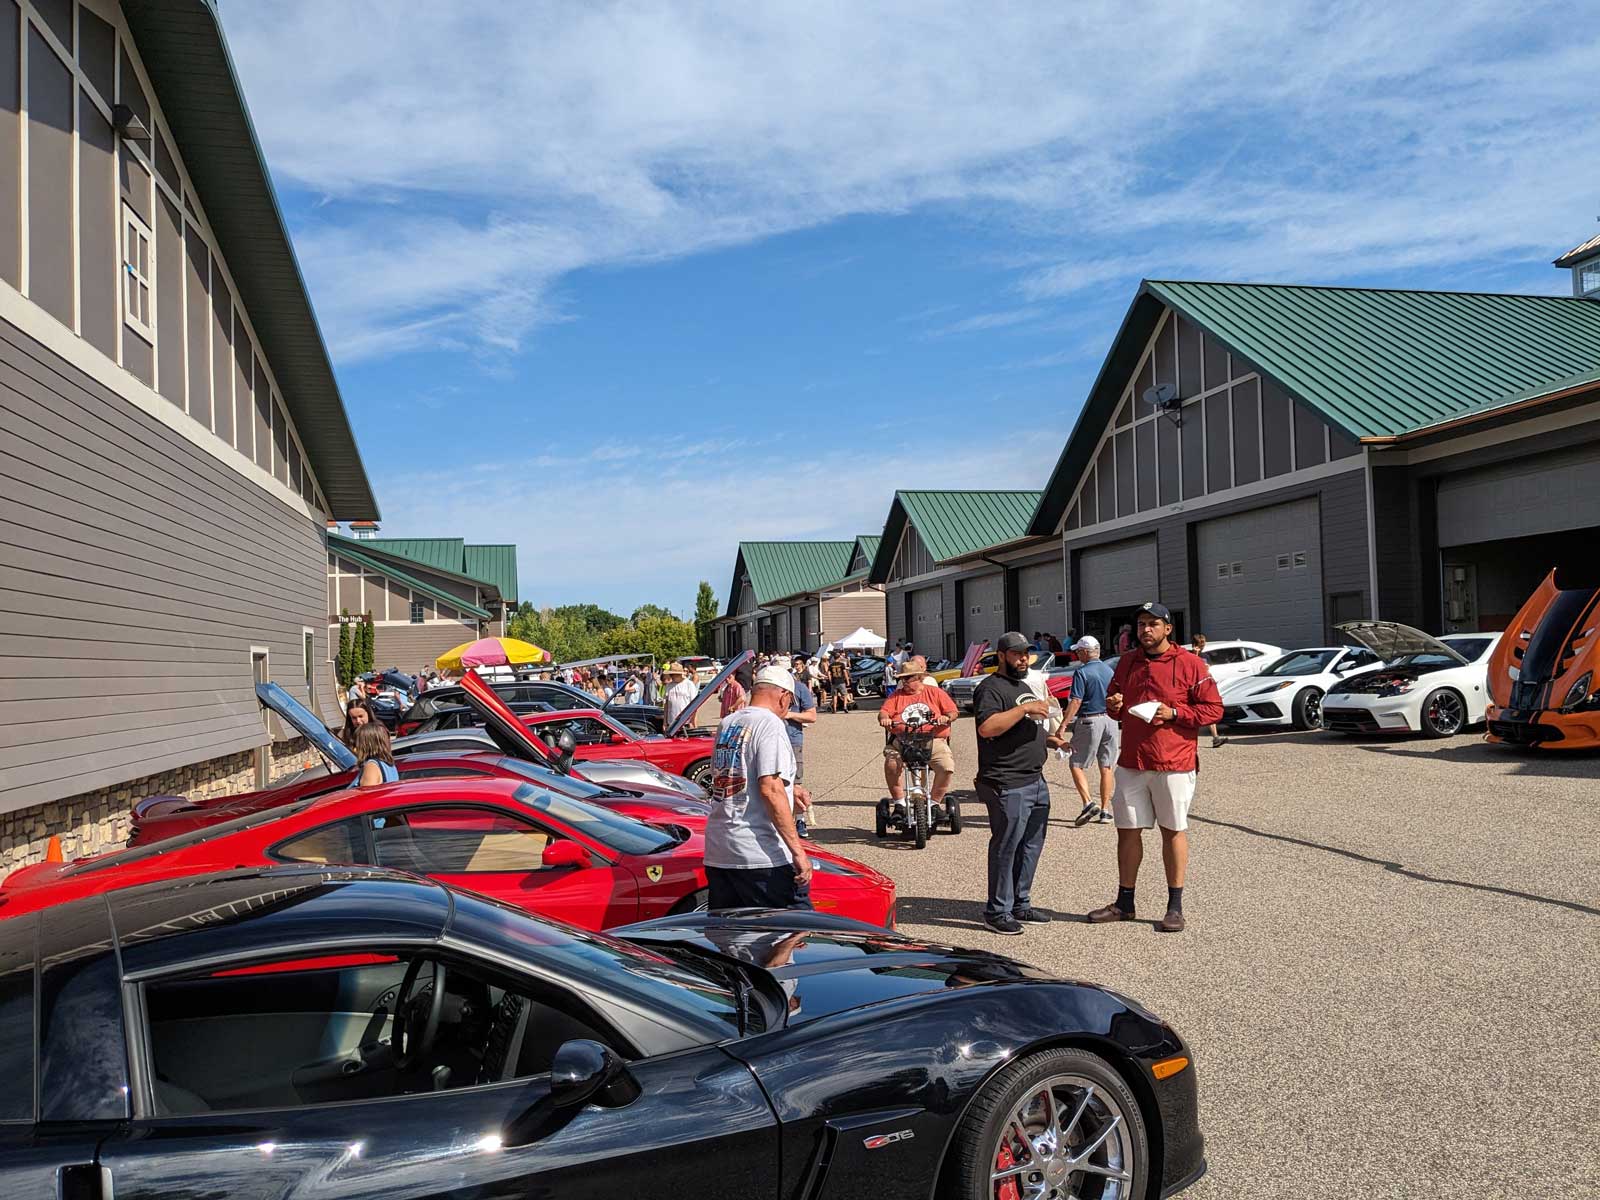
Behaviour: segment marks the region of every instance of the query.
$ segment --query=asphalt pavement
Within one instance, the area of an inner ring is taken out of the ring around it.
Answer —
[[[1079,804],[1065,763],[1051,757],[1045,773],[1054,798],[1051,824],[1033,899],[1057,920],[1004,938],[980,926],[987,820],[970,793],[976,751],[970,718],[954,731],[958,791],[966,789],[965,832],[939,835],[920,853],[907,838],[873,836],[874,803],[882,795],[881,732],[869,711],[822,716],[807,735],[807,782],[820,802],[815,841],[871,864],[898,882],[900,929],[915,936],[987,948],[1131,995],[1172,1023],[1196,1049],[1210,1173],[1187,1194],[1197,1198],[1600,1197],[1600,759],[1538,755],[1487,745],[1476,735],[1437,741],[1349,740],[1318,733],[1251,734],[1213,751],[1202,739],[1200,785],[1192,814],[1185,934],[1155,933],[1166,899],[1157,837],[1149,834],[1135,923],[1088,927],[1081,915],[1115,898],[1114,832],[1110,825],[1072,828]]]

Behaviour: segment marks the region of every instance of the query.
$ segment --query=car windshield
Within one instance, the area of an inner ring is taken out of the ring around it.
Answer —
[[[1493,641],[1492,637],[1451,637],[1441,639],[1444,643],[1469,662],[1474,662],[1485,653]]]
[[[570,775],[564,775],[545,765],[524,760],[503,757],[498,761],[501,768],[520,775],[538,785],[572,798],[585,801],[598,798],[632,794],[601,786],[589,780]]]
[[[1284,655],[1259,673],[1264,676],[1299,676],[1323,673],[1340,652],[1335,649],[1298,651]]]
[[[638,856],[659,853],[677,844],[678,838],[664,830],[571,797],[523,784],[514,791],[514,798],[534,812],[546,814],[593,839],[623,854]]]
[[[230,820],[208,825],[145,845],[101,855],[66,869],[63,874],[74,876],[146,860],[158,855],[211,841],[238,831],[252,828],[302,812],[322,796],[347,786],[342,783],[334,787],[300,799],[290,804],[260,809]]]
[[[704,1028],[712,1041],[740,1031],[740,1006],[735,991],[712,970],[688,961],[678,961],[639,945],[608,936],[542,920],[502,902],[475,893],[460,892],[455,895],[451,929],[491,945],[530,951],[538,960],[550,962],[555,971],[581,985],[588,983],[601,992],[629,992],[645,1009],[665,1009]]]

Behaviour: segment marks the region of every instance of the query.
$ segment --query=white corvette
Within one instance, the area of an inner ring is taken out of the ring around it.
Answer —
[[[1437,638],[1396,622],[1368,621],[1339,625],[1339,631],[1367,646],[1384,660],[1383,667],[1362,672],[1331,687],[1324,696],[1322,712],[1323,728],[1338,733],[1420,732],[1432,737],[1448,737],[1484,720],[1488,703],[1487,664],[1500,633],[1453,634]]]
[[[1380,666],[1380,659],[1372,650],[1359,646],[1301,648],[1286,653],[1267,664],[1259,673],[1229,680],[1220,687],[1225,723],[1242,727],[1293,727],[1304,730],[1321,727],[1324,693],[1351,676]]]

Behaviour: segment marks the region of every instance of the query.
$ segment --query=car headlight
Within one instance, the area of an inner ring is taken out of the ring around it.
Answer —
[[[1382,694],[1388,696],[1400,695],[1410,692],[1416,686],[1415,681],[1407,680],[1395,680],[1386,684]]]
[[[1593,671],[1585,673],[1571,686],[1562,704],[1562,709],[1570,709],[1584,701],[1588,697],[1593,675]]]
[[[1288,679],[1275,685],[1254,693],[1254,696],[1265,696],[1293,686],[1298,682],[1294,679]]]

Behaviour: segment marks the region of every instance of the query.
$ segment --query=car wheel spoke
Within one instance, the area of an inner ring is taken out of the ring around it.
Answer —
[[[1114,1114],[1105,1127],[1075,1156],[1070,1161],[1074,1169],[1086,1169],[1085,1160],[1103,1145],[1108,1138],[1120,1125],[1122,1118],[1120,1114]]]
[[[1095,1088],[1091,1085],[1085,1088],[1083,1095],[1077,1107],[1070,1118],[1062,1127],[1062,1136],[1064,1140],[1068,1140],[1084,1116],[1093,1100],[1095,1093]]]

